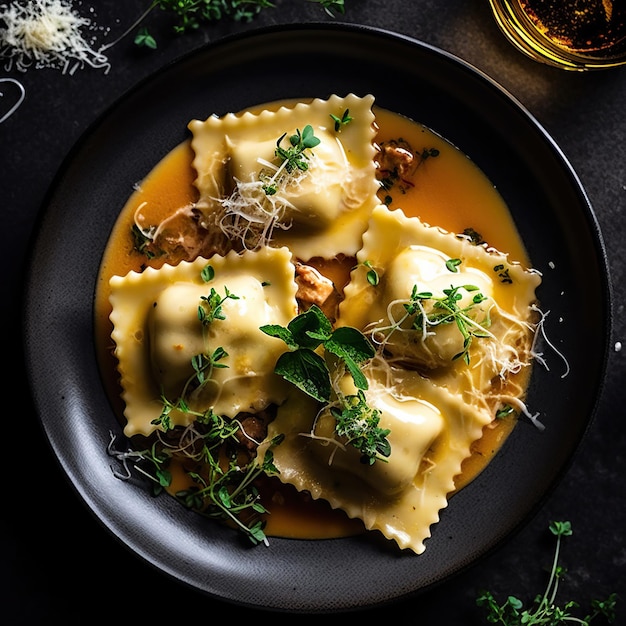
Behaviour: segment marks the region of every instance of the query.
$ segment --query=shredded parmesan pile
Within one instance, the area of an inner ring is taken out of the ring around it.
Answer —
[[[110,66],[106,56],[92,47],[93,43],[86,40],[84,31],[94,31],[94,25],[91,20],[78,14],[69,0],[28,0],[28,2],[14,2],[4,7],[0,7],[0,58],[6,60],[5,69],[9,72],[14,66],[18,71],[25,72],[30,68],[38,69],[45,68],[59,69],[64,73],[72,74],[78,69],[88,66],[108,70]]]

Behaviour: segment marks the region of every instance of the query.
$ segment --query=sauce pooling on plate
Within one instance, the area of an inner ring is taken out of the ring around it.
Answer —
[[[111,401],[135,449],[147,450],[156,439],[169,450],[185,447],[172,435],[193,429],[193,412],[181,411],[181,380],[190,380],[188,355],[211,382],[195,377],[194,407],[215,409],[230,424],[242,424],[246,434],[220,456],[235,455],[243,466],[255,458],[274,461],[279,472],[260,471],[253,481],[268,514],[261,515],[265,535],[304,538],[339,537],[373,528],[418,554],[448,496],[473,480],[495,455],[514,426],[529,376],[532,311],[522,305],[533,300],[538,275],[522,269],[531,265],[506,204],[490,182],[467,156],[425,126],[373,105],[373,98],[351,96],[326,101],[274,103],[241,114],[190,122],[192,139],[176,147],[147,175],[122,209],[103,257],[96,295],[96,339],[102,373]],[[391,457],[374,456],[355,470],[350,453],[342,460],[348,439],[334,431],[345,399],[356,405],[361,379],[335,375],[329,406],[293,388],[272,369],[287,348],[277,337],[258,333],[260,326],[288,328],[291,320],[313,309],[335,329],[355,328],[378,352],[363,365],[369,413],[388,425]],[[221,335],[211,346],[228,354],[207,353],[194,331],[183,331],[193,318],[206,316],[211,293],[213,310],[242,328],[249,322],[244,306],[257,307],[258,319],[240,349],[240,336]],[[196,460],[178,453],[167,467],[172,482],[165,487],[192,508],[211,471]],[[242,219],[257,225],[258,203],[263,211],[273,210],[271,233],[243,229],[252,239],[238,241]],[[283,148],[283,166],[291,157],[300,178],[294,188],[279,187],[281,170],[271,160]],[[417,494],[426,495],[430,509],[416,523],[404,520]],[[344,490],[356,484],[357,491],[376,504],[366,507]],[[403,295],[407,276],[428,287]],[[280,211],[307,204],[280,224]],[[460,454],[442,441],[461,441],[468,451]],[[259,137],[257,126],[277,130],[271,138]],[[388,517],[399,517],[407,528],[390,528]],[[259,346],[252,363],[242,366],[253,344]],[[450,306],[455,310],[450,320],[435,317]],[[198,277],[208,264],[212,274],[204,283]],[[140,405],[144,397],[154,404],[150,412]],[[142,378],[139,392],[128,380]],[[328,441],[338,450],[326,458]],[[458,435],[455,419],[467,423]],[[457,337],[445,327],[465,329]],[[245,178],[256,168],[261,171],[257,178]],[[215,158],[216,145],[228,152]],[[310,141],[306,126],[320,142]],[[412,318],[398,321],[411,308]],[[415,333],[428,328],[416,343]],[[267,355],[268,367],[257,366]],[[425,475],[437,488],[426,486]]]

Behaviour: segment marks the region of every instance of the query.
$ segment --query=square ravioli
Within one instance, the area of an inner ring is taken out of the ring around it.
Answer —
[[[125,435],[148,435],[153,432],[164,407],[164,399],[173,404],[181,396],[193,411],[207,411],[233,418],[241,412],[257,412],[285,399],[287,388],[285,381],[274,373],[274,365],[285,348],[258,329],[263,324],[286,324],[297,314],[295,271],[290,251],[285,248],[265,248],[257,252],[234,253],[172,265],[165,265],[159,269],[147,268],[141,273],[131,271],[124,277],[111,277],[112,334],[125,407]],[[219,363],[199,386],[196,370],[215,354],[221,355]],[[173,425],[188,426],[196,416],[191,412],[173,410],[169,415]]]
[[[530,363],[537,309],[536,289],[541,282],[540,274],[508,260],[506,255],[484,245],[475,245],[468,239],[425,224],[417,217],[408,218],[400,209],[391,211],[380,204],[373,212],[370,224],[363,238],[363,246],[357,255],[357,264],[345,289],[345,298],[339,308],[339,325],[353,326],[367,334],[395,362],[419,371],[435,383],[464,394],[467,401],[493,408],[506,398],[515,402],[515,380],[516,375],[522,376]],[[367,276],[373,269],[378,282],[374,285]]]
[[[454,477],[460,473],[463,460],[470,455],[470,445],[481,436],[483,427],[492,419],[487,411],[467,406],[461,396],[434,385],[414,371],[393,368],[375,358],[364,371],[370,385],[365,394],[369,405],[380,411],[380,426],[390,431],[388,438],[392,450],[387,461],[378,460],[372,465],[362,463],[356,450],[334,435],[334,418],[315,401],[296,390],[292,391],[268,429],[268,436],[258,449],[261,458],[275,436],[284,435],[284,441],[272,448],[274,464],[279,471],[278,479],[310,493],[312,498],[327,500],[332,507],[344,510],[349,517],[361,519],[367,529],[380,531],[385,537],[419,554],[425,550],[424,542],[431,534],[431,526],[439,521],[440,511],[448,505],[447,495],[455,489]]]
[[[268,243],[288,246],[299,259],[306,260],[316,257],[332,258],[340,254],[354,255],[361,245],[361,238],[377,200],[378,183],[375,176],[375,119],[372,110],[374,96],[360,97],[350,94],[344,97],[334,95],[326,100],[319,99],[261,111],[210,117],[205,120],[192,120],[188,126],[192,134],[193,166],[197,175],[195,183],[200,195],[197,204],[207,225],[217,226],[232,239],[241,239],[243,247],[254,248]],[[316,139],[310,142],[307,126]],[[338,123],[347,115],[350,119],[348,123]]]

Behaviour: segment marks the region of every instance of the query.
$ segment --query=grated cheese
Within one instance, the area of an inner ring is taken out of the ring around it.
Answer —
[[[45,68],[58,69],[65,73],[71,74],[87,65],[93,68],[103,68],[108,72],[110,65],[106,56],[100,51],[93,48],[91,43],[85,38],[84,31],[96,29],[91,20],[78,14],[74,9],[70,0],[30,0],[25,3],[15,2],[5,7],[0,7],[0,23],[4,23],[5,27],[0,29],[0,58],[6,59],[5,68],[9,72],[13,67],[21,72],[25,72],[30,68],[38,69]]]

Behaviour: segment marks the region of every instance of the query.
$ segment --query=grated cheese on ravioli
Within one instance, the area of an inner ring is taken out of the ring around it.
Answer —
[[[454,490],[454,477],[461,472],[461,463],[470,453],[470,445],[481,436],[483,427],[492,420],[489,412],[467,405],[461,396],[436,385],[412,371],[378,366],[374,364],[364,370],[370,386],[366,394],[368,405],[381,410],[380,427],[390,429],[389,440],[392,452],[387,463],[378,460],[374,465],[363,464],[353,447],[344,447],[333,437],[334,421],[316,402],[297,391],[292,392],[269,427],[267,440],[259,447],[259,456],[263,455],[272,437],[282,433],[286,437],[281,444],[273,448],[274,462],[279,471],[278,479],[310,494],[315,499],[325,499],[332,507],[344,510],[349,517],[361,519],[368,530],[377,530],[403,549],[407,548],[420,555],[425,549],[425,540],[431,536],[431,526],[439,521],[440,511],[448,505],[447,495]]]
[[[433,524],[439,521],[440,511],[446,507],[463,462],[503,401],[520,400],[524,386],[508,381],[530,362],[533,327],[530,317],[540,276],[508,261],[506,256],[405,215],[379,204],[374,210],[342,301],[336,326],[354,326],[379,343],[379,354],[363,369],[370,387],[364,392],[368,405],[380,411],[380,428],[389,429],[390,455],[386,463],[362,464],[358,452],[335,435],[334,418],[329,410],[294,391],[281,407],[258,453],[263,455],[272,438],[281,433],[286,439],[272,451],[280,480],[344,510],[349,517],[362,519],[367,529],[376,530],[402,547],[422,554]],[[472,343],[467,360],[454,357],[465,343],[456,323],[415,329],[401,322],[412,292],[438,297],[458,285],[473,287],[455,302],[461,309],[473,305],[474,287],[482,292],[469,321],[485,332]],[[374,268],[380,280],[370,282],[367,274]]]
[[[197,207],[203,212],[206,223],[221,228],[230,236],[240,236],[248,247],[267,244],[288,246],[297,258],[307,260],[316,256],[332,258],[339,254],[354,255],[359,248],[371,211],[378,202],[376,194],[379,187],[375,177],[373,96],[360,97],[350,94],[345,97],[333,95],[327,100],[315,99],[309,103],[300,102],[291,107],[210,117],[204,121],[193,120],[188,124],[192,135],[191,145],[195,155],[193,165],[197,175],[195,183],[200,195]],[[308,169],[286,178],[275,194],[267,195],[263,189],[264,180],[275,173],[278,167],[274,154],[278,140],[285,134],[289,137],[311,125],[320,142],[307,156]],[[354,120],[336,131],[332,115],[341,117],[347,109]]]

